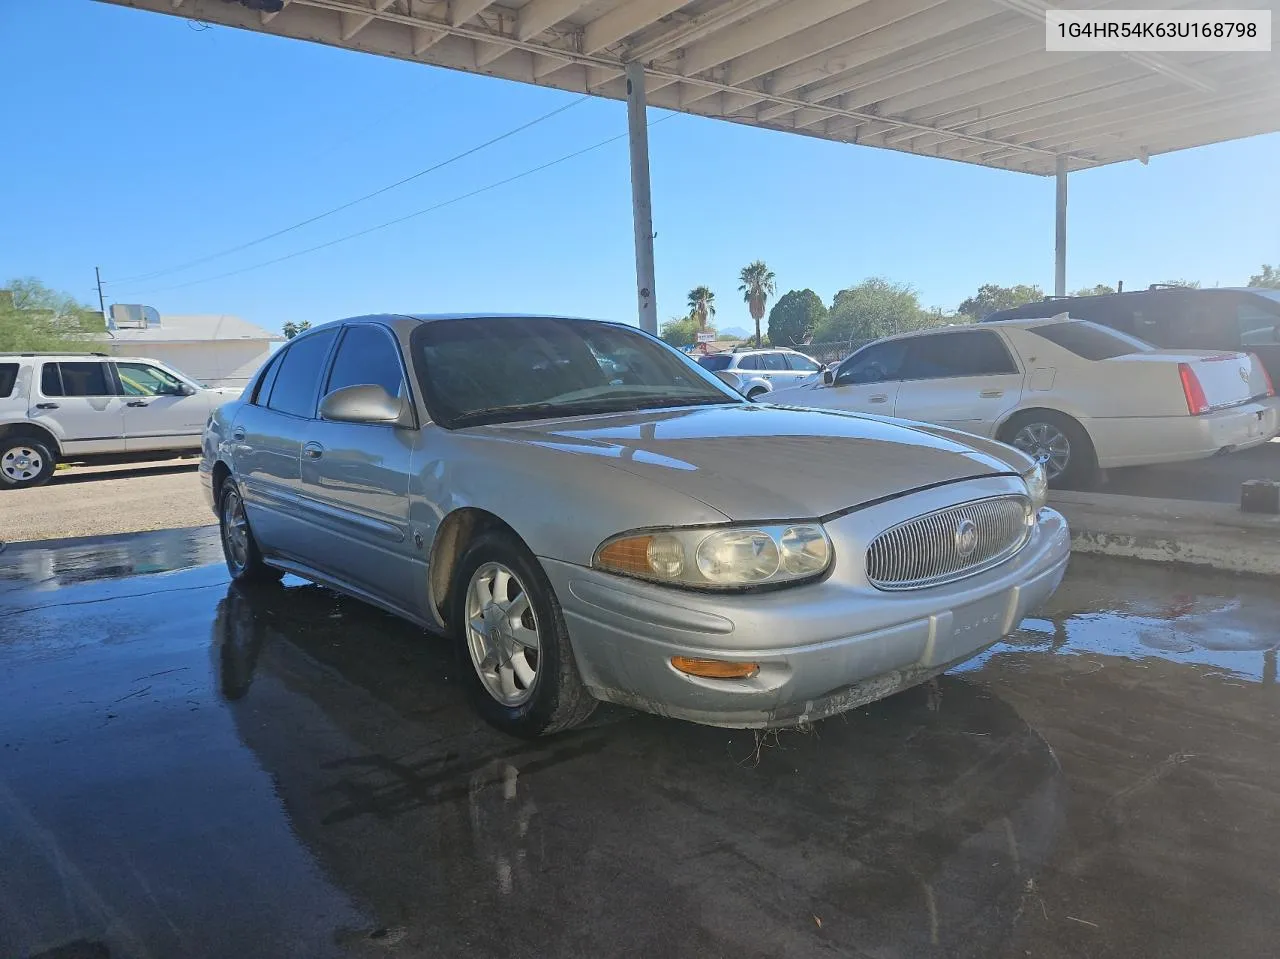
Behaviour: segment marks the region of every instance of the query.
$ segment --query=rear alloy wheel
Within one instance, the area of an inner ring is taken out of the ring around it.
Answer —
[[[1096,474],[1096,464],[1092,445],[1086,432],[1076,421],[1063,414],[1047,411],[1020,416],[1010,422],[1002,432],[1005,441],[1032,457],[1044,467],[1046,478],[1055,487],[1083,485],[1089,483]]]
[[[525,739],[567,730],[587,720],[597,704],[581,682],[558,600],[537,559],[515,536],[503,530],[489,530],[471,542],[459,561],[452,588],[448,620],[462,664],[463,681],[477,710],[487,722],[505,732]]]
[[[29,488],[45,484],[53,474],[56,466],[56,458],[44,441],[28,436],[16,436],[0,440],[0,487],[15,488]]]
[[[220,535],[226,564],[233,580],[237,582],[276,582],[283,576],[283,572],[267,565],[263,559],[249,524],[242,497],[234,480],[227,476],[221,486],[219,504]]]

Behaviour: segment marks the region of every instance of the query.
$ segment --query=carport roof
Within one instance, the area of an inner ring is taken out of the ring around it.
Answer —
[[[798,134],[1038,174],[1054,173],[1057,155],[1066,155],[1068,170],[1091,167],[1280,129],[1280,61],[1277,53],[1046,53],[1043,0],[501,0],[105,0],[114,3],[471,72],[618,99],[627,97],[622,63],[639,59],[646,67],[650,105]],[[1071,7],[1273,9],[1280,4],[1255,0],[1086,0]]]

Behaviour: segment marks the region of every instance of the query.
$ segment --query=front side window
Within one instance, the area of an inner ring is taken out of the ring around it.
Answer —
[[[553,318],[495,317],[424,322],[415,330],[411,342],[417,380],[433,420],[446,428],[541,418],[746,402],[690,358],[637,331],[613,324]]]
[[[114,396],[114,391],[110,386],[105,363],[96,361],[44,363],[41,376],[41,392],[46,396],[87,397]]]
[[[903,363],[910,341],[905,339],[888,341],[863,348],[844,361],[838,370],[834,381],[835,385],[851,385],[900,380]]]
[[[1026,332],[1047,340],[1064,349],[1087,360],[1101,360],[1119,356],[1152,351],[1152,346],[1137,338],[1095,324],[1077,321],[1052,324],[1027,328]]]
[[[11,396],[15,385],[19,368],[18,363],[0,363],[0,398],[6,398]]]
[[[821,367],[817,362],[806,356],[796,353],[784,354],[790,369],[794,371],[811,372],[817,372]]]
[[[929,379],[1017,373],[1017,368],[998,334],[987,331],[968,330],[917,337],[912,343],[903,372],[903,379]]]
[[[393,397],[401,397],[405,392],[398,347],[382,329],[373,326],[357,325],[346,328],[333,362],[326,393],[354,385],[379,385]]]
[[[117,363],[116,367],[123,394],[130,396],[183,396],[188,395],[186,384],[171,374],[150,364],[132,363]]]
[[[337,329],[325,329],[298,338],[288,346],[278,365],[279,369],[267,405],[272,410],[306,418],[314,417],[321,374]]]

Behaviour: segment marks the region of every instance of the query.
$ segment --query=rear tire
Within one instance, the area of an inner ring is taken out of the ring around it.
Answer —
[[[1051,488],[1081,488],[1093,485],[1099,473],[1094,447],[1085,429],[1073,418],[1065,414],[1049,410],[1035,410],[1015,415],[1000,430],[999,439],[1023,451],[1043,463]]]
[[[57,462],[57,457],[46,440],[30,435],[11,435],[0,440],[0,488],[7,489],[33,488],[44,484],[53,476]]]
[[[227,476],[220,487],[218,496],[220,536],[225,560],[233,581],[240,583],[277,583],[283,576],[283,571],[266,565],[249,525],[242,498],[233,477]]]
[[[519,738],[533,738],[565,731],[587,720],[598,704],[583,685],[576,664],[560,604],[538,560],[518,538],[504,530],[487,530],[472,541],[460,557],[451,588],[448,621],[468,696],[483,719],[497,729]]]

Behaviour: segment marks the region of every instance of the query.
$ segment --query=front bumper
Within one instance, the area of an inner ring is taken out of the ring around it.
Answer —
[[[1043,510],[1028,543],[1013,557],[994,569],[957,582],[910,592],[885,593],[869,585],[862,574],[857,526],[884,528],[885,519],[869,519],[868,514],[893,511],[891,503],[827,523],[836,549],[836,566],[826,581],[764,593],[708,594],[671,589],[547,559],[542,560],[562,606],[579,669],[588,688],[598,698],[665,715],[713,725],[748,728],[796,725],[848,710],[923,681],[999,641],[1057,588],[1070,556],[1066,520],[1050,509]],[[761,671],[750,680],[708,680],[681,674],[669,662],[675,656],[759,662]]]

